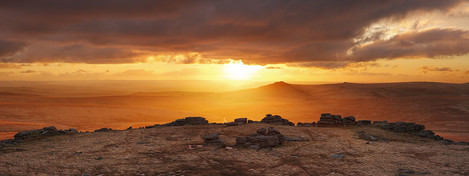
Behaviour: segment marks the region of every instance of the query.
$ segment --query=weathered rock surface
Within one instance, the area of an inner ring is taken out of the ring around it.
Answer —
[[[77,130],[72,128],[67,130],[57,130],[56,127],[52,126],[48,127],[44,127],[43,129],[39,129],[27,131],[23,131],[16,134],[15,133],[14,139],[17,140],[25,140],[43,137],[50,136],[63,135],[70,134],[74,134],[79,132]]]
[[[183,119],[178,119],[170,123],[165,124],[162,126],[177,126],[194,125],[207,125],[209,124],[207,120],[203,117],[187,117]]]
[[[252,136],[242,137],[237,137],[236,140],[236,144],[237,146],[241,146],[249,148],[259,149],[264,148],[270,148],[279,146],[283,144],[285,140],[285,138],[280,132],[277,128],[269,127],[268,131],[264,128],[258,129],[255,134],[250,135]]]
[[[344,117],[343,120],[343,124],[347,126],[355,125],[355,120],[356,120],[354,116],[347,116],[349,117]]]
[[[225,123],[225,125],[229,126],[233,126],[246,124],[248,123],[248,119],[246,118],[238,118],[236,119],[232,122]]]
[[[285,119],[278,115],[276,115],[266,114],[266,117],[265,117],[259,122],[264,123],[278,125],[287,125],[294,126],[294,123],[290,122],[289,120]]]
[[[369,141],[377,141],[379,138],[372,135],[368,134],[364,131],[361,131],[357,132],[360,139],[366,140]]]
[[[371,121],[369,120],[360,120],[356,122],[355,125],[360,126],[366,126],[371,125]]]
[[[106,132],[113,131],[113,129],[111,128],[102,128],[100,129],[94,130],[94,132]]]

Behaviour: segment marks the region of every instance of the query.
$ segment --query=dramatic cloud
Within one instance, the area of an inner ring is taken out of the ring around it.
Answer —
[[[422,13],[436,10],[447,11],[461,4],[465,0],[359,0],[355,1],[345,0],[317,0],[313,1],[293,0],[244,1],[224,0],[163,0],[159,1],[141,0],[134,1],[122,0],[79,1],[73,0],[48,0],[26,1],[0,1],[0,38],[13,42],[29,42],[31,46],[17,45],[6,44],[11,48],[0,49],[3,62],[51,62],[119,63],[133,62],[139,55],[131,51],[141,51],[153,55],[178,55],[192,53],[199,53],[200,57],[188,57],[181,62],[188,64],[201,62],[200,56],[209,59],[241,59],[246,63],[258,64],[304,62],[336,62],[341,65],[343,61],[348,62],[410,56],[435,56],[458,55],[468,52],[463,46],[446,51],[438,51],[425,55],[420,52],[433,48],[417,43],[408,47],[424,47],[423,49],[415,48],[404,51],[400,48],[381,49],[386,46],[400,47],[393,38],[389,41],[377,41],[379,34],[363,40],[372,41],[370,45],[358,47],[354,39],[363,34],[367,26],[383,19],[400,20],[412,13]],[[430,41],[439,46],[438,39],[418,39],[419,35],[429,35],[424,33],[407,34],[406,39],[415,42],[423,42]],[[445,37],[444,33],[450,33],[451,37],[458,31],[441,29],[436,37]],[[467,42],[458,40],[450,46]],[[348,53],[352,48],[354,55]]]
[[[454,69],[453,69],[449,67],[437,67],[429,66],[425,66],[420,68],[422,71],[423,72],[425,73],[430,72],[450,72],[459,71]]]
[[[0,40],[0,58],[13,55],[22,50],[26,45],[25,43],[21,42],[14,42],[10,41]]]
[[[371,44],[361,47],[355,48],[352,56],[361,61],[374,60],[381,58],[402,58],[406,57],[413,58],[434,58],[444,56],[462,55],[469,53],[469,31],[450,29],[432,29],[430,30],[407,33],[396,36],[388,40],[380,40],[376,41]]]
[[[31,62],[64,62],[75,63],[79,62],[86,63],[129,63],[134,62],[136,56],[139,56],[139,54],[134,52],[127,49],[114,48],[104,47],[95,47],[79,44],[61,46],[63,45],[36,45],[38,44],[30,46],[21,53],[7,58],[0,58],[0,61],[9,62],[20,62],[24,63]]]

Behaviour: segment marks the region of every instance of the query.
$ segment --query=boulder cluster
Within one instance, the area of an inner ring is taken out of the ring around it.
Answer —
[[[264,123],[276,125],[285,125],[294,126],[295,124],[291,122],[287,119],[285,119],[278,115],[266,114],[266,117],[265,117],[259,122]]]
[[[263,148],[270,148],[282,145],[283,144],[285,140],[285,136],[281,134],[279,130],[275,128],[271,127],[267,128],[269,129],[262,128],[258,129],[257,132],[249,136],[245,137],[237,137],[236,140],[236,145],[248,148],[260,149]]]
[[[425,130],[425,126],[420,124],[413,123],[399,122],[389,123],[386,121],[373,121],[373,126],[379,127],[379,128],[396,132],[407,133],[420,136],[420,137],[429,138],[437,140],[441,140],[449,142],[453,142],[453,141],[446,139],[440,136],[435,134],[432,130]]]
[[[354,116],[350,116],[342,118],[341,115],[333,115],[329,113],[322,113],[320,119],[317,123],[317,126],[322,127],[331,127],[335,126],[335,127],[339,126],[350,125],[355,125],[355,118]]]

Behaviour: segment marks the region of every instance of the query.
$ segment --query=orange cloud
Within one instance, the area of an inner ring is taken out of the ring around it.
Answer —
[[[429,66],[425,66],[420,68],[424,73],[431,72],[453,72],[458,71],[460,70],[453,69],[449,67],[437,67]]]

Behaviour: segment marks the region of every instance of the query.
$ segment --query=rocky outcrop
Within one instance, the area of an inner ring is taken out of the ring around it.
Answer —
[[[355,125],[355,120],[356,120],[354,116],[347,116],[349,117],[344,117],[342,121],[342,123],[346,126],[350,126]]]
[[[238,118],[236,119],[232,122],[225,123],[225,125],[229,126],[233,126],[246,124],[248,123],[248,119],[246,118]]]
[[[170,123],[165,124],[162,126],[177,126],[194,125],[207,125],[209,124],[207,120],[203,117],[187,117],[183,119],[178,119]]]
[[[278,115],[276,115],[266,114],[266,118],[265,116],[261,121],[261,123],[264,123],[278,125],[287,125],[294,126],[294,123],[290,122],[289,120],[285,119]]]
[[[246,137],[237,137],[236,140],[236,145],[248,148],[258,149],[265,148],[270,148],[279,146],[283,144],[285,140],[285,138],[280,132],[277,128],[269,127],[268,131],[264,128],[262,128],[258,129],[256,133]]]
[[[94,130],[94,132],[106,132],[113,131],[113,129],[111,128],[102,128],[100,129]]]
[[[342,120],[341,115],[333,115],[329,113],[322,113],[320,119],[317,123],[318,126],[321,127],[331,127],[342,126]]]
[[[67,130],[57,130],[56,127],[52,126],[48,127],[44,127],[43,129],[39,129],[28,131],[23,131],[16,134],[15,133],[14,139],[17,140],[26,140],[44,137],[51,136],[63,135],[70,134],[75,134],[79,132],[75,129],[71,128]]]
[[[449,144],[454,143],[454,141],[446,139],[440,136],[435,134],[432,130],[425,130],[425,126],[420,124],[403,122],[399,122],[389,123],[386,121],[375,121],[374,123],[373,121],[373,126],[383,129],[391,131],[396,132],[406,133],[420,136],[420,137],[433,139],[443,141],[441,142]]]

